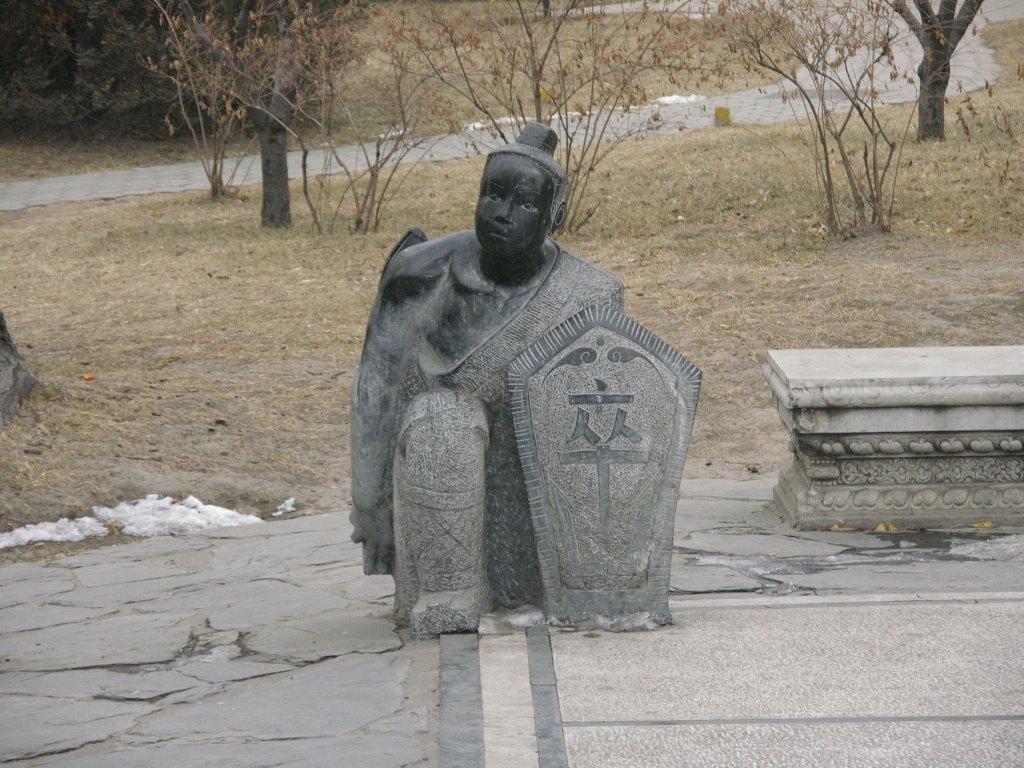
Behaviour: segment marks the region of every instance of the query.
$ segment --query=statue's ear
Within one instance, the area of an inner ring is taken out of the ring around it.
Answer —
[[[551,232],[555,232],[559,230],[564,223],[566,218],[567,212],[566,204],[562,201],[558,206],[552,218],[551,226],[550,228]]]

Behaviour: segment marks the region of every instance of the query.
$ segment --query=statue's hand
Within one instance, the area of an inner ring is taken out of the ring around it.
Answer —
[[[373,542],[368,541],[363,543],[363,563],[364,573],[368,575],[379,574],[392,574],[395,552],[394,545],[377,541]]]
[[[361,512],[354,507],[349,517],[353,527],[351,538],[354,542],[363,544],[363,561],[364,573],[368,575],[377,574],[392,574],[395,552],[393,540],[389,526],[387,531],[378,530],[381,526],[375,516]]]

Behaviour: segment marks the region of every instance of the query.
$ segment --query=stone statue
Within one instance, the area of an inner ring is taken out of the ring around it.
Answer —
[[[26,397],[35,385],[35,380],[24,363],[8,331],[4,315],[0,311],[0,429],[4,428],[13,420],[22,399]]]
[[[622,309],[623,285],[608,272],[574,256],[548,237],[565,219],[568,179],[552,157],[558,136],[542,125],[530,124],[516,142],[491,151],[484,166],[474,230],[430,240],[414,229],[394,249],[383,271],[352,396],[352,539],[363,544],[365,573],[394,573],[396,584],[396,614],[419,638],[444,632],[475,631],[482,610],[542,603],[542,584],[523,471],[518,454],[506,379],[509,365],[532,342],[581,309],[596,304]]]

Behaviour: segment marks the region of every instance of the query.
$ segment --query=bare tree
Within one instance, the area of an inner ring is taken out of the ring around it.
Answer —
[[[509,143],[528,120],[550,124],[562,137],[557,152],[572,181],[566,226],[570,230],[583,226],[595,212],[597,206],[587,201],[588,183],[595,169],[619,142],[646,132],[657,125],[657,111],[637,109],[647,101],[642,75],[656,69],[671,73],[673,77],[702,77],[702,37],[713,20],[702,22],[687,18],[684,2],[646,2],[627,9],[607,9],[575,0],[544,2],[542,8],[526,0],[504,0],[481,5],[471,14],[439,4],[429,4],[421,11],[412,6],[405,30],[406,39],[419,54],[420,66],[459,98],[468,103],[497,138]]]
[[[983,0],[963,0],[957,11],[958,0],[939,0],[937,10],[931,0],[913,0],[914,11],[904,0],[889,0],[891,5],[905,21],[923,48],[923,57],[918,69],[920,96],[918,107],[918,140],[944,140],[945,94],[949,84],[951,56],[981,7]]]
[[[158,60],[147,58],[148,69],[170,80],[175,87],[179,117],[189,131],[210,186],[211,197],[216,200],[226,195],[230,181],[225,179],[226,156],[232,140],[237,136],[245,115],[245,108],[234,99],[233,74],[228,58],[211,45],[208,37],[198,37],[185,14],[176,12],[174,0],[151,0],[161,16],[161,24],[166,27],[165,55]],[[165,121],[173,133],[175,122],[168,116]]]
[[[398,190],[415,163],[404,161],[428,140],[422,136],[422,121],[436,111],[444,111],[443,100],[438,96],[436,84],[431,77],[415,72],[412,63],[416,53],[405,44],[399,31],[402,23],[399,17],[386,9],[379,12],[374,31],[362,38],[371,70],[378,73],[373,83],[379,115],[385,117],[387,127],[381,132],[374,133],[354,104],[341,100],[342,118],[352,133],[360,138],[357,151],[359,158],[355,163],[343,163],[335,151],[334,156],[344,174],[346,195],[351,198],[353,215],[349,230],[357,234],[377,231],[386,205]]]
[[[886,83],[911,76],[899,69],[890,45],[896,33],[893,8],[879,2],[851,3],[844,0],[730,0],[728,9],[736,14],[735,31],[739,39],[739,53],[749,65],[778,75],[788,87],[783,96],[803,109],[793,113],[808,130],[807,144],[812,151],[824,223],[830,234],[842,234],[851,228],[868,224],[885,231],[889,227],[895,193],[898,165],[895,161],[910,125],[890,124],[880,110]],[[843,204],[843,188],[849,194],[849,207]]]
[[[290,196],[287,160],[288,138],[293,118],[293,109],[303,77],[303,47],[310,34],[331,15],[326,6],[337,6],[327,0],[304,2],[297,0],[225,0],[193,4],[192,0],[153,0],[183,42],[177,46],[187,52],[204,51],[203,57],[190,61],[179,59],[181,67],[206,68],[208,76],[185,81],[190,89],[195,83],[211,92],[205,95],[206,103],[213,104],[219,99],[244,108],[246,117],[255,125],[261,157],[262,185],[261,221],[264,226],[285,227],[291,224]],[[224,75],[213,77],[213,70]]]

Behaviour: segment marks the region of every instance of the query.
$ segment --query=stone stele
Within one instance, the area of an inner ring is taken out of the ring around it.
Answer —
[[[607,306],[589,306],[531,345],[509,368],[509,386],[520,456],[526,480],[543,582],[545,611],[551,623],[625,630],[672,622],[667,603],[677,496],[701,383],[701,372],[668,345],[621,312]]]
[[[1024,345],[979,347],[777,350],[766,352],[763,371],[790,439],[794,460],[782,473],[774,494],[777,506],[800,528],[848,527],[872,528],[881,523],[906,528],[954,527],[989,521],[1003,526],[1024,523]]]

